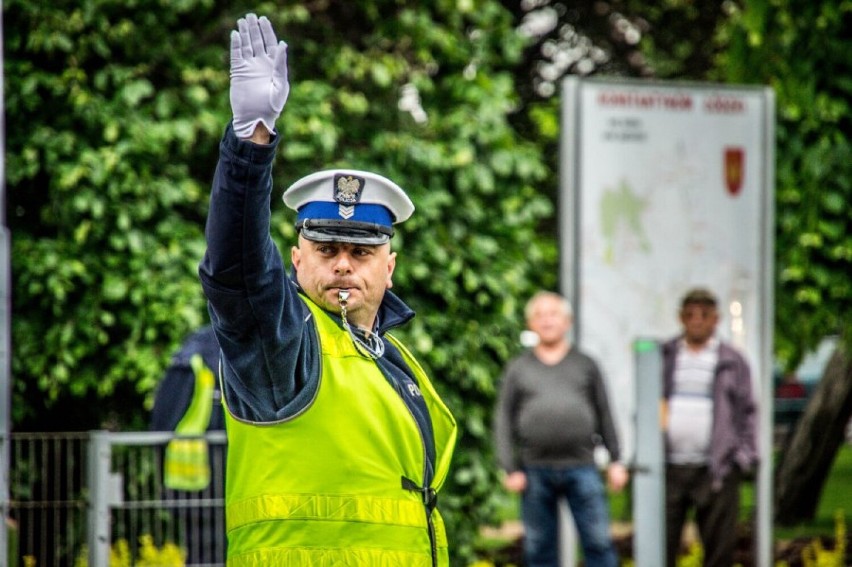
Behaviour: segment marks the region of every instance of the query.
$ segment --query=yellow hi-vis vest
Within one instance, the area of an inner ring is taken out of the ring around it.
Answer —
[[[210,473],[207,441],[203,438],[178,438],[169,442],[166,448],[164,467],[164,485],[171,489],[191,491],[204,490],[210,483]],[[176,427],[175,433],[182,436],[199,436],[204,434],[210,422],[214,387],[214,374],[204,363],[200,354],[193,354],[190,361],[195,378],[195,384],[192,400],[186,412]]]
[[[414,372],[432,419],[436,452],[435,476],[431,487],[419,492],[404,487],[403,477],[422,488],[425,464],[424,444],[412,413],[375,363],[359,354],[350,337],[327,313],[305,297],[313,316],[320,344],[321,370],[319,387],[314,400],[302,413],[281,422],[268,424],[246,423],[225,412],[229,443],[226,486],[226,524],[228,535],[228,563],[229,567],[380,566],[428,567],[448,564],[447,539],[440,513],[424,502],[424,493],[433,496],[446,479],[457,432],[455,420],[438,396],[422,368],[402,345],[389,336]]]

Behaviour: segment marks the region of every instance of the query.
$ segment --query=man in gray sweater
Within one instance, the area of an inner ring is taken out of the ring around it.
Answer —
[[[609,406],[605,385],[596,362],[572,345],[567,337],[572,321],[571,304],[559,294],[540,291],[528,301],[525,312],[527,326],[539,338],[536,346],[509,362],[503,374],[495,413],[494,432],[499,465],[505,473],[504,485],[508,491],[522,493],[525,567],[555,567],[559,564],[558,549],[558,498],[567,498],[579,535],[586,567],[616,567],[618,561],[611,537],[606,492],[594,459],[595,445],[601,442],[611,455],[606,477],[611,490],[620,491],[628,480],[627,468],[619,462],[620,449]]]

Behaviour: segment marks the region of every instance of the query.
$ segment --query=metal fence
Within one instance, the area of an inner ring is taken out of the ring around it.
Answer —
[[[16,551],[10,567],[72,567],[131,566],[143,561],[147,564],[207,566],[225,565],[224,480],[226,438],[224,432],[206,433],[212,481],[204,490],[189,492],[164,488],[162,463],[165,447],[175,436],[167,432],[114,433],[98,431],[87,433],[37,434],[13,433],[11,437],[9,491],[10,538]]]

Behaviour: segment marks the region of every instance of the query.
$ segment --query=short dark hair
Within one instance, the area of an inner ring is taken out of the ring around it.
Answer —
[[[712,292],[705,288],[693,288],[684,295],[681,304],[681,309],[685,308],[689,305],[700,305],[712,307],[717,307],[717,298]]]

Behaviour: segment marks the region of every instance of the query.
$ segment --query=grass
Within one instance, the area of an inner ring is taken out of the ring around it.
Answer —
[[[823,490],[815,516],[813,520],[793,527],[775,526],[774,531],[774,540],[789,540],[801,537],[826,536],[833,536],[835,528],[835,519],[838,511],[842,511],[847,526],[852,525],[852,445],[844,444],[836,456]],[[753,494],[743,493],[744,505],[749,497],[748,505],[753,506]]]

